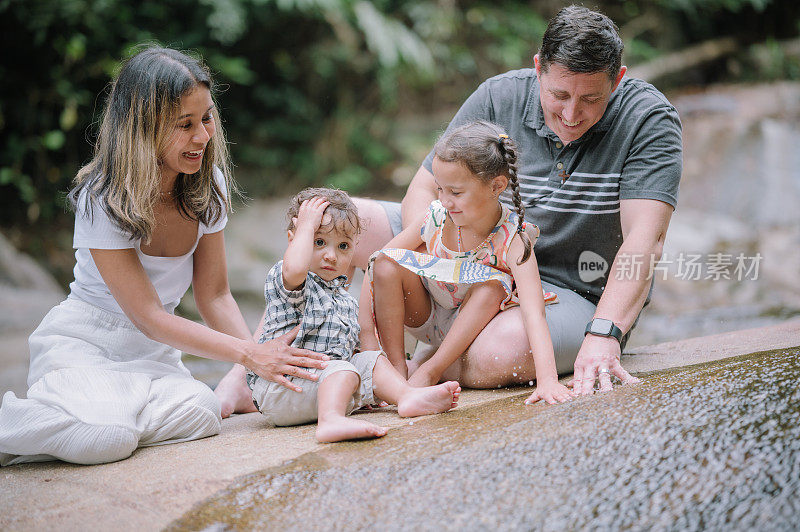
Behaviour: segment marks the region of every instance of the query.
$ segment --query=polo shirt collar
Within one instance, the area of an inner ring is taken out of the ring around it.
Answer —
[[[526,101],[525,110],[525,115],[522,122],[527,126],[533,129],[541,136],[548,136],[548,134],[553,134],[552,130],[545,124],[543,112],[540,99],[540,88],[537,77],[532,84]]]
[[[537,79],[531,86],[526,103],[523,121],[525,125],[535,130],[540,137],[557,137],[553,131],[546,125],[540,98],[540,86]],[[626,78],[622,80],[617,88],[612,94],[605,112],[602,118],[579,139],[575,142],[581,141],[589,136],[592,132],[604,132],[609,130],[619,112],[621,105],[621,90],[626,81]]]

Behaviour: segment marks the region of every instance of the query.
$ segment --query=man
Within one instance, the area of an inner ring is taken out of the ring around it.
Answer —
[[[535,247],[544,289],[556,292],[560,303],[546,307],[546,317],[554,345],[559,374],[574,370],[573,387],[581,395],[591,394],[598,379],[602,392],[612,389],[611,374],[625,383],[637,381],[619,363],[622,348],[650,294],[652,265],[660,259],[670,217],[675,207],[682,166],[681,128],[677,112],[661,93],[643,81],[624,77],[627,68],[621,64],[623,44],[611,19],[577,5],[563,8],[548,24],[539,53],[534,56],[534,68],[508,72],[485,81],[466,101],[450,123],[448,129],[482,118],[500,124],[517,144],[519,176],[527,220],[538,225],[542,233]],[[534,380],[535,370],[519,307],[500,312],[443,377],[467,387],[488,388]],[[401,205],[355,199],[367,227],[355,251],[354,264],[364,269],[370,254],[387,243],[404,226],[420,214],[437,196],[430,153],[412,180]],[[215,390],[223,405],[223,412],[253,410],[244,383],[244,369],[237,365]]]
[[[682,165],[681,129],[677,112],[661,93],[643,81],[624,77],[627,68],[621,65],[623,45],[613,22],[604,15],[578,6],[565,7],[550,21],[532,69],[513,71],[488,79],[466,101],[448,126],[448,130],[473,120],[489,120],[502,126],[517,144],[519,175],[527,221],[537,224],[542,232],[535,249],[545,290],[557,292],[560,302],[546,309],[560,374],[574,369],[574,391],[590,395],[598,378],[601,391],[611,390],[611,374],[626,382],[637,381],[619,364],[621,350],[649,294],[652,266],[661,256],[666,231],[675,206]],[[531,381],[535,376],[520,310],[516,308],[499,313],[445,376],[469,387],[490,387]],[[356,264],[363,268],[369,255],[399,231],[399,205],[362,200],[357,203],[362,217],[368,217],[368,231],[356,252]],[[404,227],[437,197],[430,153],[417,172],[402,203],[402,222]]]

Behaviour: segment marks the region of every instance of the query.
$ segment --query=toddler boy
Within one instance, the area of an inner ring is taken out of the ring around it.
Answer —
[[[265,288],[267,307],[259,343],[290,331],[299,324],[299,332],[291,345],[329,355],[330,359],[324,369],[309,369],[317,381],[290,376],[284,376],[303,391],[298,393],[279,383],[265,380],[248,371],[247,379],[256,407],[273,425],[284,426],[318,421],[316,436],[320,442],[332,442],[350,439],[380,437],[386,434],[387,429],[366,421],[347,417],[354,409],[383,400],[398,406],[398,414],[404,418],[447,411],[456,406],[460,392],[459,384],[453,380],[434,386],[413,389],[380,351],[358,351],[359,324],[357,302],[346,290],[347,278],[357,237],[363,227],[356,208],[347,194],[339,190],[312,188],[301,192],[292,199],[289,207],[288,246],[283,258],[268,273]]]

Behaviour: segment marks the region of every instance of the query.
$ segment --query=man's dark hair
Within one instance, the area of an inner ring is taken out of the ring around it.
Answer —
[[[558,63],[571,72],[580,73],[589,73],[606,72],[612,81],[618,75],[621,65],[624,45],[619,35],[617,26],[607,16],[580,6],[572,5],[562,9],[549,21],[539,53],[539,62],[541,70],[546,73],[551,63]]]

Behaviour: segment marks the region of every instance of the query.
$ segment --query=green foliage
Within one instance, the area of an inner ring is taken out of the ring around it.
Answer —
[[[764,11],[769,4],[773,3],[773,0],[661,0],[661,4],[672,10],[681,10],[694,15],[705,13],[712,13],[723,11],[738,13],[748,8],[752,8],[758,12]]]
[[[0,29],[7,44],[0,70],[0,224],[56,219],[66,211],[61,199],[77,169],[87,162],[108,86],[121,62],[149,42],[198,52],[213,70],[222,90],[217,96],[240,179],[252,195],[292,191],[300,186],[327,182],[354,192],[395,189],[414,174],[427,144],[458,103],[482,80],[505,70],[530,66],[548,19],[558,7],[545,1],[425,0],[25,0],[0,0]],[[626,0],[600,5],[624,31],[628,64],[650,60],[670,50],[717,36],[736,35],[744,45],[771,40],[739,61],[771,77],[800,76],[797,58],[780,46],[780,40],[797,36],[798,8],[792,0]]]
[[[402,12],[364,1],[332,0],[144,0],[134,3],[122,0],[6,0],[0,4],[0,30],[14,46],[14,53],[5,55],[0,70],[4,82],[0,92],[0,222],[51,218],[65,210],[59,199],[78,168],[90,158],[92,141],[109,83],[123,59],[135,53],[143,43],[155,43],[198,52],[215,72],[223,91],[218,98],[233,147],[234,160],[242,167],[262,170],[257,174],[291,176],[301,182],[323,181],[327,173],[344,176],[355,163],[362,187],[392,159],[384,139],[375,139],[377,148],[361,149],[345,143],[342,152],[321,160],[315,153],[329,151],[320,132],[331,131],[333,116],[361,117],[347,123],[358,130],[384,105],[391,107],[396,100],[398,77],[411,70],[431,79],[434,61],[426,43],[408,26]],[[350,138],[352,131],[345,130],[342,138]]]

